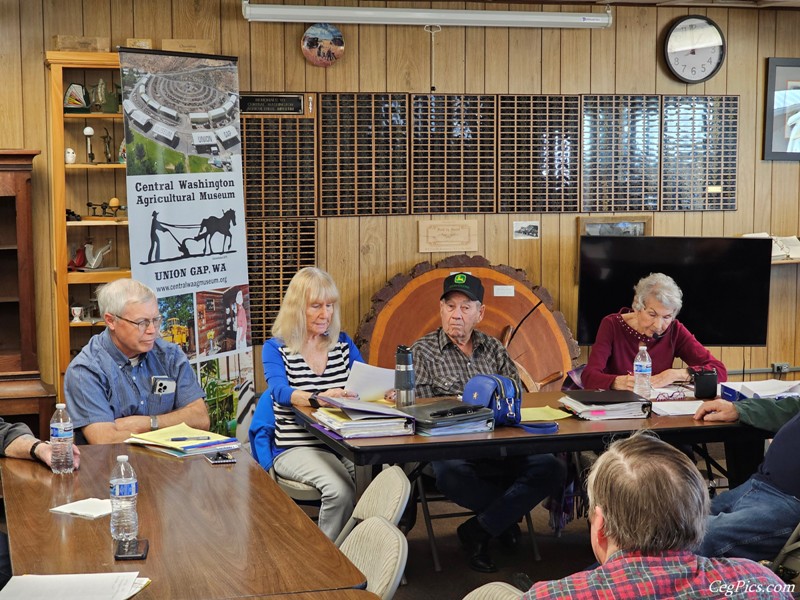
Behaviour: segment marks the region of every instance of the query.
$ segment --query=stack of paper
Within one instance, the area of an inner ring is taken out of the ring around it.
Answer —
[[[184,423],[181,424],[149,432],[134,435],[126,441],[127,443],[143,445],[150,449],[182,458],[186,456],[204,454],[210,452],[237,450],[241,444],[237,439],[190,427]]]
[[[127,600],[140,591],[150,583],[150,578],[138,578],[138,572],[116,572],[112,573],[65,574],[53,575],[33,575],[14,576],[0,592],[0,599],[51,600],[55,598],[62,600],[84,600],[88,598],[102,598],[110,600]]]
[[[800,259],[800,239],[796,236],[771,236],[765,232],[758,232],[760,233],[745,234],[741,237],[766,238],[772,238],[772,260]]]
[[[564,395],[559,401],[566,409],[581,418],[589,420],[600,420],[645,418],[649,417],[652,405],[652,402],[642,401],[623,402],[608,404],[586,404]]]
[[[414,431],[412,420],[402,417],[383,417],[374,413],[364,413],[369,416],[358,418],[351,418],[342,409],[332,408],[321,408],[313,413],[314,418],[325,427],[335,432],[345,439],[354,438],[412,435]]]
[[[364,437],[375,437],[405,435],[410,435],[414,433],[414,422],[406,414],[383,402],[369,402],[361,400],[344,398],[331,398],[320,395],[321,399],[337,408],[321,408],[312,414],[319,423],[345,438]]]
[[[702,400],[671,400],[667,401],[658,401],[653,403],[652,408],[652,412],[658,415],[667,416],[685,416],[694,415],[699,407],[703,404]]]
[[[782,395],[791,394],[800,394],[800,383],[796,381],[783,381],[775,379],[770,379],[762,381],[738,382],[726,382],[720,385],[721,395],[722,398],[732,401],[748,398],[766,398],[770,397],[774,398]]]

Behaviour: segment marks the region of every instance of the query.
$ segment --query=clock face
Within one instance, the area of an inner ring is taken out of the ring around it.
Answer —
[[[715,75],[722,65],[725,57],[725,42],[721,30],[713,21],[703,16],[691,15],[679,19],[673,24],[667,34],[665,44],[665,58],[670,71],[680,80],[689,83],[697,83],[705,81]]]

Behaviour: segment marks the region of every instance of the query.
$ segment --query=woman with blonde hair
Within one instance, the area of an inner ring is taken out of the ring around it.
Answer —
[[[307,406],[318,407],[326,404],[320,396],[335,397],[356,396],[344,388],[352,365],[355,361],[364,362],[359,351],[349,336],[340,330],[339,292],[331,276],[320,268],[308,267],[300,270],[291,280],[272,330],[273,337],[265,342],[262,354],[263,367],[268,389],[259,402],[250,427],[249,435],[253,455],[266,470],[272,468],[282,477],[315,487],[321,494],[321,505],[318,521],[319,527],[331,539],[335,539],[351,515],[354,506],[355,492],[352,463],[330,451],[295,419],[291,406]]]

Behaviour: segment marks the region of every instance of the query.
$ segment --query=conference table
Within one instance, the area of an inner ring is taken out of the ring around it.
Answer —
[[[764,440],[772,434],[737,422],[731,423],[696,421],[690,416],[659,416],[654,414],[647,418],[592,421],[569,417],[558,421],[558,432],[550,434],[532,434],[515,427],[498,427],[493,432],[440,436],[424,436],[420,435],[372,438],[343,439],[317,425],[310,407],[293,407],[295,414],[307,429],[330,448],[356,464],[357,484],[361,491],[369,478],[372,465],[419,462],[457,458],[502,458],[507,456],[536,453],[550,453],[592,450],[601,450],[617,437],[628,435],[641,429],[651,430],[670,443],[681,445],[723,442],[725,449],[729,482],[732,487],[743,482],[755,471],[763,456]],[[522,407],[548,407],[559,408],[558,400],[564,395],[560,392],[524,393]],[[418,399],[417,402],[429,402],[437,399]]]
[[[135,599],[225,599],[249,597],[269,597],[282,594],[309,594],[309,600],[356,600],[370,596],[350,595],[347,589],[365,587],[365,577],[331,542],[246,451],[235,451],[236,464],[212,465],[202,456],[176,458],[143,448],[122,444],[81,446],[81,468],[70,475],[55,476],[43,465],[34,461],[5,458],[0,461],[13,574],[55,574],[135,571],[153,581]],[[127,454],[136,472],[140,486],[138,498],[139,538],[149,539],[149,556],[142,561],[115,561],[108,516],[92,520],[49,512],[50,508],[85,498],[108,498],[108,479],[119,454]]]

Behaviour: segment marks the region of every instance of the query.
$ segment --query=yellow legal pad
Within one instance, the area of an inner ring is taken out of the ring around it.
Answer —
[[[534,407],[522,408],[521,413],[521,422],[551,421],[566,418],[571,416],[570,413],[563,410],[547,406],[545,407]]]
[[[176,425],[148,432],[133,434],[128,441],[134,443],[151,444],[185,452],[204,447],[209,447],[208,451],[218,450],[216,446],[220,444],[236,442],[236,438],[231,438],[211,432],[192,428],[185,423]],[[202,439],[190,439],[173,442],[173,438],[204,438]]]

